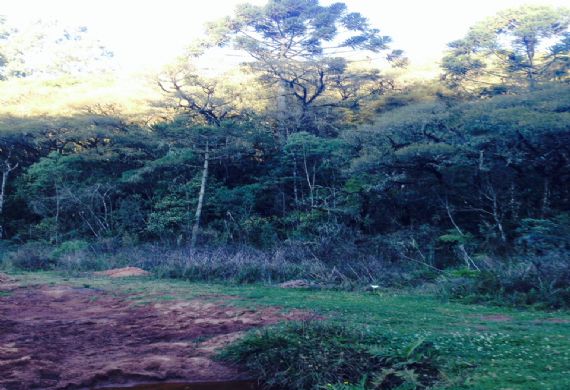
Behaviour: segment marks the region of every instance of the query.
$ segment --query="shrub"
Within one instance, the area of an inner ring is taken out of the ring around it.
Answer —
[[[90,245],[86,241],[80,240],[69,240],[71,241],[66,241],[62,243],[54,249],[51,253],[51,257],[55,259],[61,259],[62,257],[72,255],[86,251]]]
[[[237,283],[249,283],[262,282],[269,283],[301,278],[312,273],[316,274],[321,265],[318,261],[311,261],[291,262],[264,252],[247,247],[226,247],[194,249],[190,248],[167,249],[159,246],[154,247],[148,246],[141,250],[134,250],[131,256],[137,259],[138,265],[145,269],[152,270],[160,277],[180,278],[195,281],[231,281]]]
[[[546,255],[520,256],[508,262],[494,264],[487,269],[481,272],[471,270],[467,272],[463,271],[455,271],[450,274],[457,277],[445,278],[440,281],[441,293],[446,296],[474,302],[489,302],[504,305],[535,305],[551,309],[570,308],[570,260],[565,252],[550,252]]]
[[[528,218],[522,220],[520,226],[516,230],[519,235],[515,242],[517,249],[524,254],[543,255],[549,252],[556,251],[566,251],[570,250],[570,214],[561,214],[549,219],[534,219]]]
[[[428,388],[439,379],[438,359],[431,344],[421,340],[403,350],[386,336],[367,332],[361,332],[342,326],[321,321],[317,322],[291,323],[252,332],[243,339],[225,349],[220,355],[221,359],[245,365],[266,388],[285,389],[296,389],[359,388],[354,386],[359,383],[368,388],[387,389],[404,388]]]
[[[14,251],[10,252],[6,255],[6,259],[9,264],[16,269],[28,271],[35,270],[46,270],[51,268],[55,265],[55,261],[50,255],[49,247],[41,242],[29,242],[16,248]]]

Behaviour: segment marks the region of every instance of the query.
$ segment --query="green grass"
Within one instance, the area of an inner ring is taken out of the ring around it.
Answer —
[[[328,321],[304,321],[269,327],[259,330],[252,331],[244,338],[225,348],[219,356],[220,359],[240,364],[248,368],[260,382],[278,389],[315,389],[344,387],[360,383],[360,388],[389,389],[424,389],[440,381],[440,370],[441,360],[432,343],[422,339],[416,340],[410,345],[402,344],[400,340],[376,331],[368,332]]]
[[[185,300],[208,294],[235,295],[239,299],[231,300],[232,304],[253,307],[261,305],[281,306],[285,309],[306,309],[315,311],[335,323],[343,324],[368,332],[377,332],[401,340],[403,345],[424,338],[432,342],[444,358],[447,388],[460,389],[490,389],[559,390],[570,389],[570,311],[548,312],[443,302],[429,295],[391,291],[384,291],[377,293],[365,293],[322,290],[297,290],[255,285],[244,286],[194,283],[146,278],[134,278],[118,280],[80,277],[66,278],[53,273],[25,273],[18,276],[24,284],[67,284],[81,286],[87,284],[93,288],[99,288],[121,294],[129,294],[131,299],[140,304],[167,299]],[[502,322],[492,316],[508,316]]]

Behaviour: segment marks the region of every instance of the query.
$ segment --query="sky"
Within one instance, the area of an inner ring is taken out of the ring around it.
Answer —
[[[236,5],[245,0],[39,0],[1,0],[0,15],[5,15],[14,25],[23,24],[39,19],[56,19],[67,25],[83,25],[107,47],[114,52],[119,68],[127,72],[144,71],[162,66],[184,52],[184,48],[201,35],[205,23],[231,14]],[[556,6],[570,6],[570,0],[343,0],[350,10],[360,12],[369,19],[372,25],[380,29],[383,34],[393,37],[393,48],[403,49],[412,63],[421,65],[439,59],[448,42],[461,38],[472,24],[502,9],[527,4],[544,4]],[[266,0],[250,0],[245,2],[261,5]],[[334,0],[321,0],[321,4],[330,4]],[[222,56],[217,61],[233,60]]]

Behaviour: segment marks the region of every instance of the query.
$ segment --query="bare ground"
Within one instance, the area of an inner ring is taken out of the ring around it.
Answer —
[[[246,309],[230,306],[230,297],[209,297],[181,302],[170,301],[144,305],[138,305],[126,297],[95,289],[64,286],[45,286],[25,287],[0,282],[0,290],[10,290],[0,295],[0,390],[47,389],[87,389],[144,383],[225,381],[245,379],[247,375],[239,368],[217,362],[212,358],[216,351],[238,338],[248,329],[285,320],[303,319],[309,316],[307,312],[296,311],[283,314],[279,308]]]

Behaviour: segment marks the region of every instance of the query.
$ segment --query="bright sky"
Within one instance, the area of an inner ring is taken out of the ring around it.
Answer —
[[[171,61],[195,38],[200,36],[204,23],[231,14],[236,4],[245,0],[41,0],[1,0],[0,13],[16,24],[41,19],[57,19],[68,25],[84,25],[110,49],[114,52],[120,67],[127,71],[140,71],[158,66]],[[350,10],[360,12],[385,34],[393,37],[393,47],[403,49],[414,64],[421,64],[440,58],[446,43],[462,37],[473,23],[502,9],[525,4],[545,4],[557,6],[570,6],[570,0],[372,0],[344,0]],[[266,0],[250,0],[245,2],[263,4]],[[333,0],[321,0],[321,4],[330,4]]]

